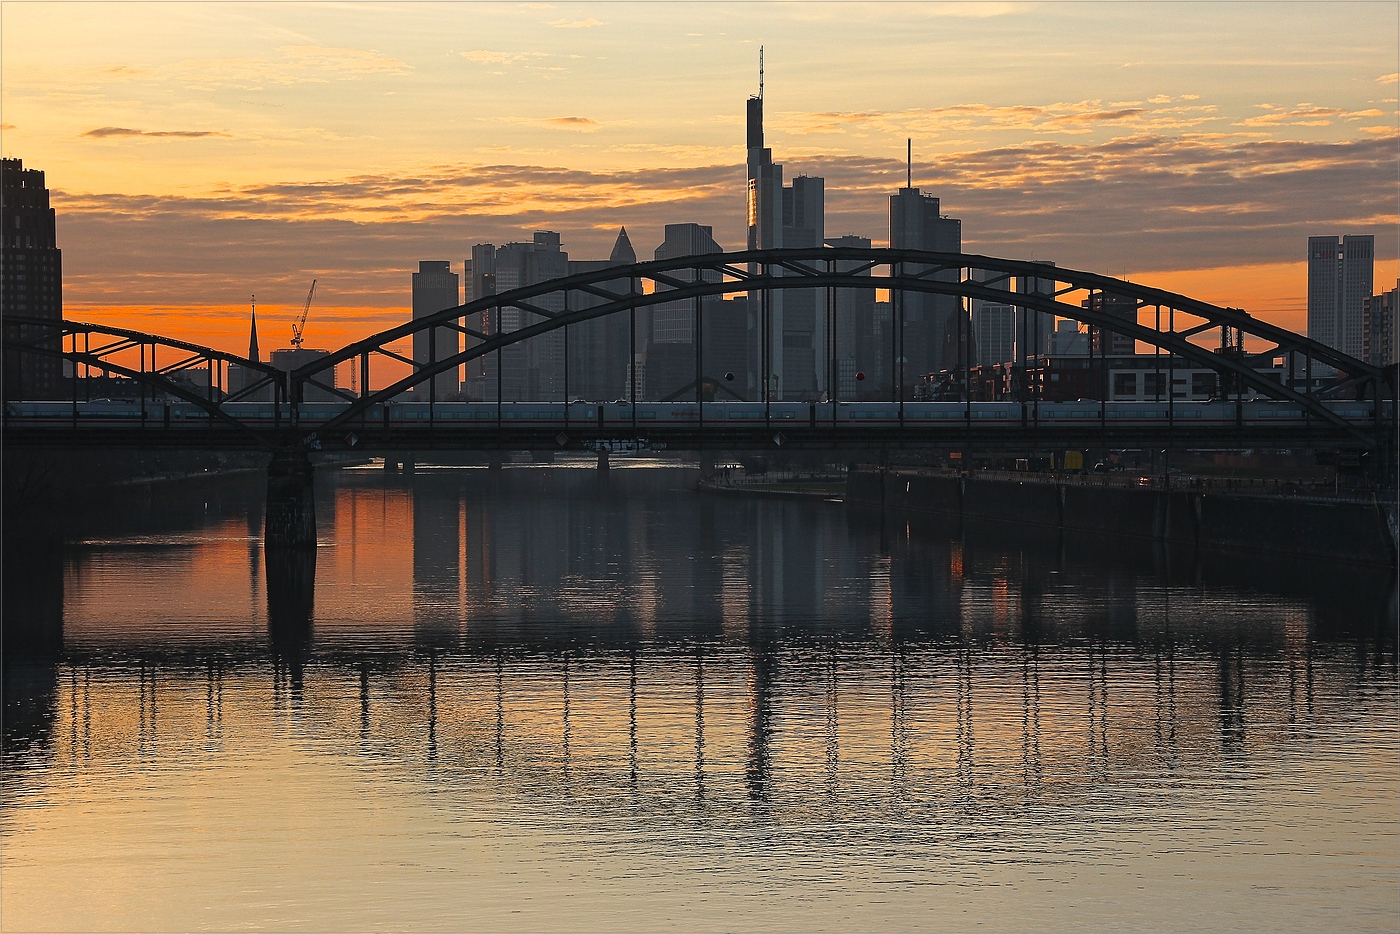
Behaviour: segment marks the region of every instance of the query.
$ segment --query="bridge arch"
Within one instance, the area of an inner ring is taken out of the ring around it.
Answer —
[[[1356,429],[1323,404],[1327,398],[1349,390],[1372,394],[1372,398],[1395,398],[1395,368],[1377,368],[1309,338],[1261,320],[1240,309],[1219,306],[1173,292],[1093,273],[1040,263],[969,254],[875,248],[829,247],[711,254],[609,267],[508,291],[410,321],[351,344],[292,373],[289,389],[297,400],[307,384],[328,388],[322,374],[343,362],[356,361],[368,387],[369,359],[378,353],[411,366],[410,374],[379,390],[365,393],[322,427],[329,431],[351,422],[366,411],[439,374],[502,349],[574,325],[664,303],[731,294],[808,289],[856,289],[943,295],[999,302],[1084,323],[1107,332],[1121,334],[1234,379],[1261,394],[1297,404],[1317,418],[1354,433]],[[1325,393],[1304,393],[1267,377],[1240,360],[1194,343],[1189,338],[1217,327],[1269,343],[1269,348],[1251,357],[1284,357],[1294,372],[1327,366],[1344,375]],[[389,349],[389,345],[420,332],[445,327],[477,341],[474,346],[441,360],[415,361]],[[514,309],[534,317],[533,323],[502,334],[487,334],[469,327],[466,320],[479,312]],[[1139,309],[1154,308],[1156,324],[1149,326],[1099,310],[1093,301],[1077,302],[1072,299],[1107,293],[1132,299]],[[1001,286],[1013,277],[1032,277],[1055,284],[1052,292],[1011,293]],[[561,295],[563,311],[545,309],[539,299]]]
[[[64,319],[57,320],[5,314],[4,319],[4,345],[7,357],[20,358],[25,354],[58,357],[89,368],[130,378],[138,384],[196,405],[215,418],[256,436],[262,445],[275,450],[276,440],[266,438],[223,409],[223,404],[245,400],[267,389],[278,402],[288,400],[289,374],[266,363],[189,342],[129,329]],[[203,394],[171,378],[175,374],[203,366],[209,375],[209,389]],[[225,391],[228,369],[235,366],[260,376],[231,394]],[[167,352],[165,364],[158,362],[161,349]]]

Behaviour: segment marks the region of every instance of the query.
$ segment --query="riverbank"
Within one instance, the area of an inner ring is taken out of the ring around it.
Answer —
[[[924,513],[1055,528],[1113,536],[1154,539],[1175,544],[1288,555],[1372,565],[1395,567],[1398,540],[1396,505],[1376,498],[1268,495],[1263,492],[1143,487],[1047,474],[990,474],[887,470],[876,467],[857,467],[848,471],[845,502],[901,512]]]

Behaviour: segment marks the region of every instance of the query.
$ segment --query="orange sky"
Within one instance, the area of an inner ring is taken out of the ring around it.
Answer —
[[[709,223],[725,249],[743,246],[743,100],[757,90],[758,45],[766,46],[766,139],[788,178],[801,173],[826,177],[826,236],[854,233],[888,242],[888,196],[905,181],[904,139],[914,138],[913,182],[963,221],[964,249],[1117,275],[1251,311],[1291,328],[1303,325],[1306,236],[1375,233],[1377,290],[1397,280],[1397,9],[1392,3],[522,4],[330,5],[118,2],[6,4],[0,9],[2,150],[47,173],[63,251],[66,313],[245,351],[248,296],[258,294],[265,349],[283,345],[313,277],[318,280],[307,344],[328,348],[406,319],[417,261],[444,258],[459,270],[473,243],[528,239],[534,229],[558,230],[572,259],[602,259],[625,224],[641,259],[650,258],[667,222]]]

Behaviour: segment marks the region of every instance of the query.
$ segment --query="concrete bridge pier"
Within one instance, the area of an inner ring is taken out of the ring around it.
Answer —
[[[716,457],[712,452],[706,451],[702,451],[699,455],[699,468],[700,478],[703,480],[711,479],[716,473]]]
[[[284,449],[275,453],[268,467],[267,492],[264,527],[264,543],[266,549],[295,548],[316,548],[316,522],[314,496],[314,469],[305,450]]]
[[[606,476],[610,468],[609,459],[609,453],[605,450],[600,450],[597,455],[597,470],[600,476]]]

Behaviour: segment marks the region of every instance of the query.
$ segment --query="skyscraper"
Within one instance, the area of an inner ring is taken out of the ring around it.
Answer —
[[[1372,295],[1374,263],[1374,235],[1346,235],[1340,239],[1330,236],[1308,238],[1308,301],[1307,324],[1309,337],[1359,359],[1364,353],[1363,302]]]
[[[1015,308],[1010,302],[1010,281],[985,270],[974,270],[974,278],[980,281],[997,280],[992,287],[1008,293],[1005,301],[973,300],[971,319],[972,345],[970,357],[977,364],[986,366],[1013,361],[1015,356],[1016,316]]]
[[[564,333],[557,330],[505,348],[500,358],[503,399],[507,401],[562,401],[564,386]],[[495,249],[496,289],[499,293],[567,276],[569,268],[568,254],[562,250],[560,234],[552,231],[536,231],[531,242],[505,243]],[[539,323],[542,319],[519,308],[503,308],[496,323],[499,333],[508,333]],[[563,294],[556,292],[537,296],[530,303],[551,313],[564,311]]]
[[[897,320],[902,318],[902,342],[904,350],[903,383],[908,386],[924,374],[958,366],[960,304],[958,297],[909,292],[898,296]],[[909,185],[890,197],[890,248],[952,253],[961,253],[961,220],[941,215],[940,200]],[[929,278],[957,283],[961,272],[956,268],[933,273]],[[909,273],[918,273],[930,268],[916,263],[904,269]]]
[[[1397,362],[1397,332],[1396,327],[1397,295],[1400,291],[1400,285],[1387,292],[1375,295],[1367,299],[1363,306],[1364,360],[1375,366],[1387,366]]]
[[[772,150],[764,146],[763,111],[763,68],[761,48],[759,94],[747,100],[747,248],[751,250],[821,246],[824,239],[824,178],[799,176],[790,187],[783,187],[783,165],[772,162]],[[815,398],[826,384],[825,368],[818,361],[818,350],[825,345],[825,335],[818,332],[817,293],[804,290],[750,294],[748,303],[753,337],[749,342],[755,353],[766,355],[768,360],[756,360],[755,372],[764,373],[769,397],[787,399]],[[765,388],[754,386],[761,395]]]
[[[572,325],[568,334],[569,380],[569,398],[591,401],[608,401],[626,398],[630,348],[630,318],[622,312]],[[636,256],[626,230],[621,228],[607,260],[568,260],[569,275],[636,263]],[[605,298],[580,292],[571,297],[571,308],[581,310],[605,303]],[[604,290],[615,293],[627,293],[630,283],[625,280],[599,283]]]
[[[834,334],[831,335],[836,363],[835,384],[830,387],[834,397],[843,400],[853,400],[863,391],[873,391],[882,376],[888,353],[880,342],[875,321],[875,289],[836,289],[834,297]],[[868,238],[852,235],[825,239],[826,246],[869,249],[872,243]],[[846,260],[836,262],[836,271],[860,270],[859,275],[870,276],[867,264],[858,261]],[[858,372],[866,378],[856,380]]]
[[[1137,323],[1138,315],[1138,304],[1135,298],[1107,292],[1093,292],[1090,297],[1082,300],[1081,307],[1098,311],[1114,318],[1118,318],[1128,322]],[[1092,350],[1097,354],[1107,356],[1134,355],[1136,341],[1132,336],[1098,327],[1093,327]]]
[[[63,313],[61,253],[56,244],[56,212],[50,207],[44,172],[32,169],[24,170],[21,159],[4,159],[0,177],[0,221],[3,225],[0,281],[3,285],[3,309],[5,314],[61,321]],[[12,354],[5,358],[4,395],[6,399],[57,399],[62,397],[62,362],[59,358],[37,354]],[[58,350],[58,342],[53,342],[52,349]],[[28,336],[23,329],[19,336]]]
[[[668,397],[702,375],[696,373],[695,316],[696,299],[684,299],[652,306],[644,353],[644,384],[643,399],[654,400]],[[714,239],[712,226],[684,223],[665,225],[665,241],[655,249],[655,260],[675,259],[724,252]],[[713,296],[700,299],[702,320],[719,305],[720,297]],[[674,270],[669,276],[684,282],[695,281],[696,273],[691,270]],[[719,282],[722,276],[717,271],[700,274],[701,281]]]
[[[418,319],[460,305],[458,276],[452,272],[448,261],[420,261],[420,270],[413,274],[412,317]],[[437,327],[416,332],[413,337],[413,355],[415,362],[421,365],[455,356],[459,351],[458,331],[445,327]],[[416,398],[443,401],[453,398],[459,390],[458,370],[454,367],[426,381],[417,385],[413,391]]]
[[[1055,328],[1055,315],[1034,311],[1026,307],[1017,306],[1016,339],[1017,343],[1016,356],[1019,360],[1049,353]],[[1022,276],[1017,278],[1016,289],[1018,294],[1036,295],[1053,299],[1056,282],[1054,277]],[[1054,263],[1045,262],[1046,267]]]

